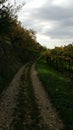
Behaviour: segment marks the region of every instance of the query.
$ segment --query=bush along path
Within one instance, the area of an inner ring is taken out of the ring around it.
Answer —
[[[42,120],[40,121],[44,124],[43,125],[47,127],[47,128],[42,130],[46,130],[46,129],[49,130],[63,130],[64,126],[58,115],[58,114],[55,109],[52,105],[49,98],[48,97],[47,93],[46,93],[42,84],[37,75],[37,73],[35,69],[35,65],[33,65],[31,71],[31,77],[33,85],[34,90],[38,105],[40,110],[41,115],[42,119],[41,117]]]

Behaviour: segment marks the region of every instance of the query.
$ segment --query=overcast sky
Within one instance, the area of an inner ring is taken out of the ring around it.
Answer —
[[[18,14],[18,19],[21,21],[22,25],[28,29],[32,28],[35,32],[36,30],[37,41],[44,46],[49,47],[47,48],[52,48],[56,46],[61,46],[69,44],[73,42],[73,0],[26,0],[26,4],[25,5],[22,9]],[[25,1],[23,0],[16,0],[17,4],[20,3],[20,4]]]

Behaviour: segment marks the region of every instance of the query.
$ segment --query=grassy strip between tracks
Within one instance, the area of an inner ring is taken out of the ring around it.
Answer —
[[[47,65],[45,61],[46,60],[41,60],[37,62],[36,66],[37,72],[38,70],[38,74],[40,78],[40,79],[43,83],[45,87],[44,87],[45,89],[48,93],[51,99],[51,100],[54,104],[59,112],[60,115],[64,122],[66,126],[67,127],[63,130],[67,129],[65,130],[73,130],[73,90],[72,83],[73,85],[72,81],[69,81],[71,80],[65,77],[61,74],[52,68]]]
[[[30,70],[31,64],[28,68],[26,67],[27,70],[24,70],[28,72],[24,72],[22,76],[21,77],[20,86],[20,90],[18,96],[17,103],[17,107],[16,105],[15,111],[13,115],[14,116],[13,125],[14,126],[13,130],[35,130],[33,129],[38,130],[42,130],[42,127],[39,122],[40,120],[40,115],[38,107],[36,102],[35,99],[34,93],[30,77]]]

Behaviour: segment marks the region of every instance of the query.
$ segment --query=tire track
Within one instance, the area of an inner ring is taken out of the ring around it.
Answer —
[[[17,97],[19,90],[19,84],[21,75],[25,67],[24,65],[17,73],[14,77],[8,88],[4,91],[3,90],[2,97],[0,103],[0,130],[12,130],[11,126],[13,118],[12,116],[14,111],[15,106],[16,108],[16,103]]]
[[[47,129],[50,130],[62,130],[63,128],[64,127],[62,122],[59,117],[57,112],[56,112],[55,108],[53,108],[51,103],[46,92],[45,91],[43,86],[41,82],[38,77],[37,73],[35,69],[35,65],[34,63],[31,69],[31,77],[34,90],[35,96],[37,100],[37,103],[39,107],[41,115],[41,120],[42,118],[41,123],[44,123],[42,124],[48,127]]]
[[[13,126],[12,124],[12,130],[42,130],[43,126],[42,128],[42,124],[41,127],[39,122],[40,118],[40,115],[38,107],[36,103],[35,97],[31,81],[30,76],[30,71],[32,63],[31,65],[31,63],[29,64],[25,67],[24,72],[21,77],[20,86],[19,92],[18,95],[16,108],[13,115],[14,115],[13,124],[12,122]]]

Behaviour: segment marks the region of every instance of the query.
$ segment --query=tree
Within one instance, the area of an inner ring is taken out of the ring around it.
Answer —
[[[6,0],[2,0],[0,3],[0,35],[7,34],[8,34],[12,26],[12,24],[13,24],[17,21],[17,17],[16,16],[13,12],[12,6],[4,4],[8,1]]]

